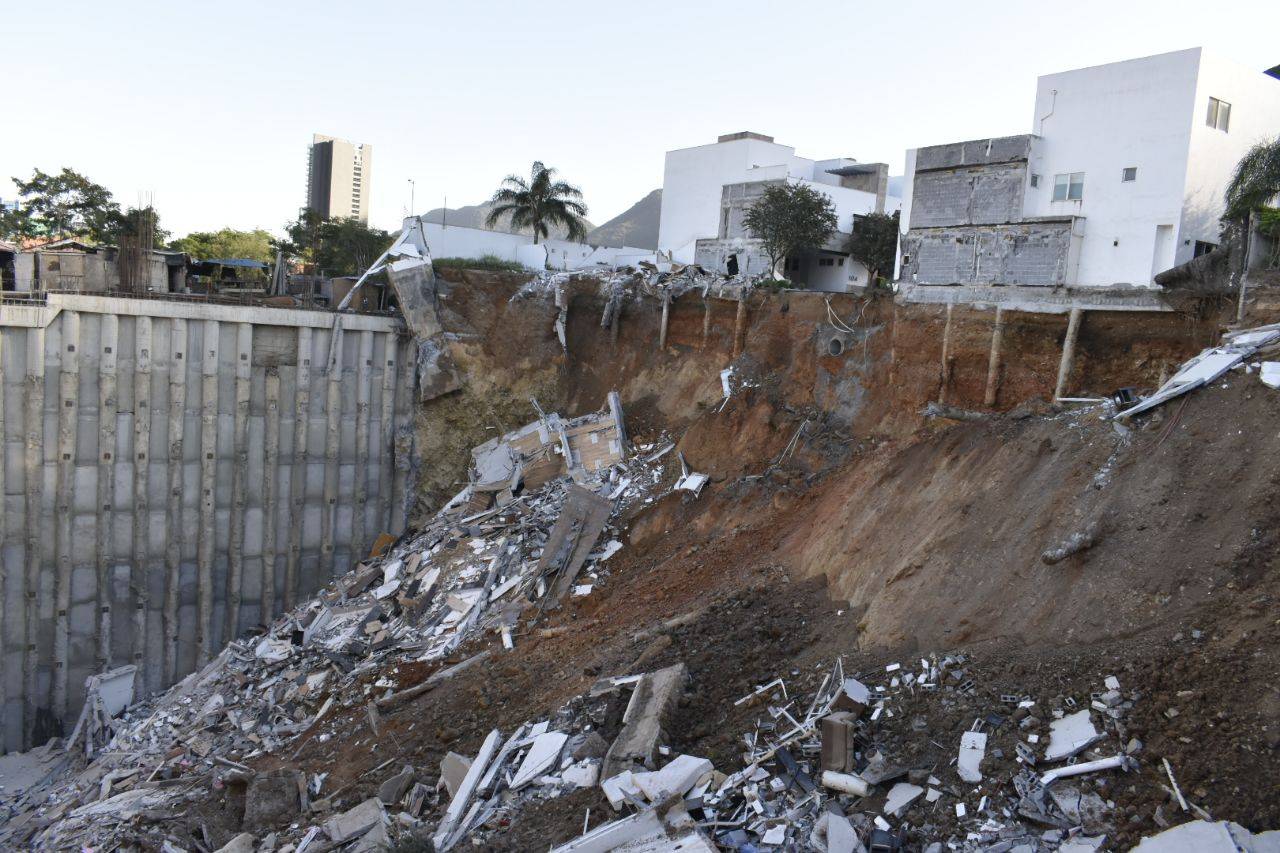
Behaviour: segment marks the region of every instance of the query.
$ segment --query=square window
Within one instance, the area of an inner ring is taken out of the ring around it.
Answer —
[[[1053,201],[1076,201],[1081,200],[1083,195],[1084,173],[1056,174],[1053,191]]]
[[[1122,171],[1122,182],[1135,182],[1137,174],[1137,167],[1125,167]]]
[[[1030,186],[1033,188],[1038,188],[1040,181],[1040,175],[1034,173],[1030,175]]]
[[[1229,124],[1231,108],[1231,104],[1216,98],[1210,97],[1206,119],[1207,126],[1225,132],[1229,131]]]

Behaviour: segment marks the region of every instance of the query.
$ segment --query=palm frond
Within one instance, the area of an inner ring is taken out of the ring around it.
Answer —
[[[1280,135],[1272,140],[1254,145],[1238,163],[1225,193],[1226,209],[1224,219],[1239,221],[1247,218],[1250,212],[1265,205],[1280,192]]]

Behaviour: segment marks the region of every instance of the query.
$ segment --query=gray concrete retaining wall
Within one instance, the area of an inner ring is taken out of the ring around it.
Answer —
[[[4,483],[0,514],[0,706],[4,707],[3,748],[15,750],[75,721],[86,675],[112,665],[138,663],[140,690],[159,690],[199,666],[232,637],[280,612],[365,554],[379,532],[401,533],[405,522],[408,460],[395,458],[413,429],[413,358],[402,323],[391,318],[344,314],[337,333],[331,313],[51,294],[43,307],[0,307],[0,483]]]

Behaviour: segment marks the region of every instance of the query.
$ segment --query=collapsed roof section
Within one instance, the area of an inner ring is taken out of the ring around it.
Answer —
[[[626,435],[620,396],[615,390],[608,395],[608,403],[604,410],[568,420],[556,413],[544,414],[531,423],[475,447],[472,452],[471,484],[453,503],[481,494],[498,494],[500,502],[508,498],[523,484],[526,489],[534,489],[559,476],[567,474],[580,483],[624,459]]]

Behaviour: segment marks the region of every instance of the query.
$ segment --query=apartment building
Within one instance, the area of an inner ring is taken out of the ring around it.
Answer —
[[[369,201],[372,166],[372,146],[327,136],[315,134],[309,150],[309,157],[306,208],[315,212],[325,219],[342,218],[356,218],[363,222],[368,222]]]

